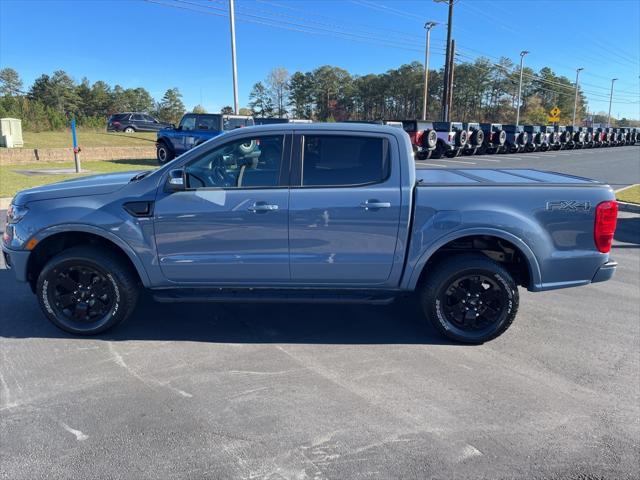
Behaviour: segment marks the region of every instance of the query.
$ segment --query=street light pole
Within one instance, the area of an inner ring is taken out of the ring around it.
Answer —
[[[610,127],[611,125],[610,123],[611,113],[612,99],[614,86],[614,82],[618,80],[619,79],[615,78],[613,80],[612,78],[611,85],[610,98],[608,115],[607,126]]]
[[[572,125],[575,126],[577,105],[578,95],[578,83],[580,70],[581,71],[585,69],[581,67],[577,69],[575,87],[575,96],[573,114],[573,118]]]
[[[438,24],[432,21],[426,22],[424,27],[426,30],[426,45],[425,58],[424,81],[424,89],[423,108],[422,121],[426,120],[427,112],[428,83],[429,69],[430,43],[430,33],[432,28]]]
[[[521,51],[520,55],[521,59],[520,64],[520,74],[518,94],[517,103],[517,110],[516,125],[519,125],[520,113],[521,95],[523,75],[523,69],[524,57],[531,52],[527,51]]]
[[[234,113],[238,115],[239,109],[238,93],[237,74],[236,51],[235,26],[234,0],[229,0],[230,23],[231,41],[232,66],[233,82],[234,106]]]

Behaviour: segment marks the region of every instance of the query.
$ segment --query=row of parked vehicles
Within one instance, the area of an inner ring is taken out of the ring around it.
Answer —
[[[633,145],[640,142],[640,128],[624,127],[620,128],[565,126],[513,125],[489,123],[437,122],[427,122],[412,120],[401,121],[404,130],[409,134],[416,159],[422,160],[431,158],[454,157],[461,155],[532,152],[540,151]],[[397,122],[385,122],[393,125]]]
[[[404,129],[410,137],[415,159],[422,160],[446,157],[451,158],[461,155],[511,153],[633,145],[640,142],[640,128],[623,127],[619,128],[564,126],[508,125],[494,123],[456,122],[431,122],[415,120],[399,120],[395,121],[350,121],[346,123],[361,123],[384,124]],[[185,114],[177,126],[160,122],[146,114],[134,113],[114,114],[108,121],[107,130],[128,132],[143,131],[157,131],[157,161],[162,164],[198,145],[226,131],[253,125],[287,123],[311,123],[312,120],[276,118],[255,118],[248,116],[221,114]]]

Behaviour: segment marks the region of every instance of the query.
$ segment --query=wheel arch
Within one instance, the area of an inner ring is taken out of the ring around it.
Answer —
[[[421,255],[409,275],[405,275],[404,289],[415,290],[421,280],[428,270],[428,266],[448,246],[466,239],[479,238],[486,238],[500,240],[512,246],[521,257],[527,268],[528,278],[528,283],[527,288],[531,288],[542,283],[540,268],[534,253],[526,243],[511,233],[502,230],[490,228],[471,228],[453,232],[439,239],[435,242]],[[461,249],[461,253],[466,251]]]
[[[57,226],[41,232],[34,237],[38,242],[29,256],[27,264],[27,279],[33,290],[38,275],[48,260],[62,251],[74,246],[85,245],[95,245],[109,249],[115,252],[129,264],[136,273],[142,283],[146,288],[151,284],[147,271],[133,249],[125,242],[116,236],[99,228],[85,225],[69,225],[67,226]]]

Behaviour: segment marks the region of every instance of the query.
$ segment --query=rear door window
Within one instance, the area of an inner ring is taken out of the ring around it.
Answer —
[[[198,117],[197,128],[199,130],[220,131],[220,118],[222,118],[218,116],[206,115],[202,115]]]
[[[303,137],[302,180],[302,186],[308,187],[331,186],[353,186],[380,183],[387,179],[390,173],[389,164],[389,148],[387,139],[376,137],[367,137],[328,135],[308,135]]]

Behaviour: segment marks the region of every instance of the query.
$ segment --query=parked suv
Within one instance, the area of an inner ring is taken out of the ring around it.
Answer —
[[[249,116],[214,114],[198,114],[190,113],[183,116],[178,126],[174,128],[167,128],[159,131],[156,142],[158,163],[162,164],[198,145],[226,131],[254,125],[254,119]]]
[[[584,147],[585,137],[586,131],[584,127],[572,126],[567,126],[565,130],[571,134],[571,140],[572,148],[580,149]]]
[[[152,116],[145,113],[128,112],[130,113],[118,113],[110,116],[107,123],[107,131],[131,133],[138,131],[157,131],[171,126],[171,123],[161,122]]]
[[[484,132],[481,128],[479,123],[475,122],[468,122],[463,124],[463,128],[467,131],[468,136],[468,140],[465,145],[462,153],[466,155],[472,155],[476,153],[484,143]]]
[[[561,148],[560,139],[560,134],[556,131],[555,126],[551,125],[547,125],[549,126],[544,127],[547,135],[547,142],[548,146],[547,150],[551,149],[554,150],[558,150]]]
[[[484,141],[482,145],[476,153],[481,154],[491,154],[500,153],[504,147],[507,134],[503,129],[502,124],[490,123],[481,123],[480,126],[484,134]]]
[[[568,131],[566,126],[555,126],[554,129],[559,135],[560,149],[569,149],[573,148],[572,133]]]
[[[528,134],[524,131],[524,127],[521,125],[504,125],[503,127],[507,134],[507,137],[505,143],[505,152],[512,153],[518,153],[524,151],[526,145],[528,140]]]
[[[435,150],[432,153],[431,158],[440,158],[444,156],[451,158],[458,156],[465,146],[468,140],[468,133],[463,127],[462,122],[433,122],[433,127],[436,132],[437,137]]]
[[[410,138],[415,159],[422,160],[430,158],[436,147],[437,139],[437,135],[431,122],[427,122],[415,120],[396,120],[398,121],[386,122],[384,124],[401,124],[403,129],[408,134]]]
[[[546,133],[543,128],[544,127],[539,126],[525,125],[524,130],[528,136],[528,140],[525,146],[525,150],[529,152],[538,151],[543,151],[547,143],[547,137]]]

